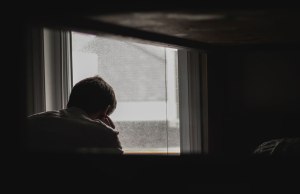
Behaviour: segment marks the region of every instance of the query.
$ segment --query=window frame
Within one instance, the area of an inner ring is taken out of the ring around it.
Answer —
[[[180,106],[179,110],[180,114],[180,123],[181,153],[186,154],[193,154],[208,153],[208,131],[207,88],[207,56],[205,51],[192,50],[188,49],[179,49],[178,52],[178,69],[179,76],[179,102]]]
[[[66,107],[69,95],[70,95],[72,84],[72,67],[71,44],[71,32],[67,31],[45,29],[43,30],[44,46],[44,66],[45,72],[44,76],[45,82],[45,111],[61,109]]]
[[[26,57],[27,63],[27,74],[26,78],[27,90],[27,115],[30,115],[39,112],[45,111],[45,86],[44,79],[45,75],[44,62],[44,51],[43,30],[39,28],[33,28],[28,30],[26,35],[27,39],[26,46],[27,44],[27,59]]]

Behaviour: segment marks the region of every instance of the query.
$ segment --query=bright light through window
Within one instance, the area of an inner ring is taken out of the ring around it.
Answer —
[[[160,153],[164,154],[173,153],[179,153],[180,149],[178,95],[177,50],[168,48],[150,45],[114,40],[91,35],[72,32],[73,85],[79,81],[87,77],[98,75],[102,77],[112,86],[115,91],[118,103],[115,112],[110,116],[116,125],[116,129],[120,132],[119,137],[125,153]]]

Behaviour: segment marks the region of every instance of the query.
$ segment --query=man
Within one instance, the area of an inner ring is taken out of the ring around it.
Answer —
[[[35,114],[28,117],[28,147],[30,151],[70,152],[82,152],[105,153],[123,153],[121,145],[118,136],[118,131],[115,130],[115,126],[109,116],[115,109],[117,104],[114,92],[111,86],[98,76],[93,77],[87,78],[77,83],[72,89],[66,109],[55,111],[51,111]]]

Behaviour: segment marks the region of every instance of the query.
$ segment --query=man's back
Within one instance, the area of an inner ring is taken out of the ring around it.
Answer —
[[[122,153],[119,140],[117,136],[118,132],[109,127],[99,120],[91,120],[86,113],[80,109],[74,107],[57,111],[51,111],[33,115],[28,118],[28,134],[27,132],[28,146],[29,150],[34,151],[43,151],[66,152],[91,151],[110,153]]]

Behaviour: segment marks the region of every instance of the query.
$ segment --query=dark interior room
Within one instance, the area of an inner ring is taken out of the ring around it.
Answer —
[[[299,10],[289,1],[277,3],[253,1],[201,1],[187,0],[183,2],[159,1],[112,0],[98,3],[87,2],[74,5],[50,1],[33,6],[26,5],[22,8],[14,6],[16,16],[8,16],[8,20],[3,24],[6,50],[5,55],[8,71],[15,73],[4,76],[2,94],[5,110],[4,122],[13,133],[13,139],[7,144],[15,150],[8,153],[14,158],[9,167],[13,173],[12,184],[20,185],[25,190],[37,192],[44,191],[56,191],[60,188],[64,191],[99,192],[149,192],[216,193],[241,192],[248,193],[274,191],[293,191],[297,187],[299,168],[300,100],[300,39]],[[39,53],[45,50],[41,46],[41,30],[44,28],[67,32],[71,31],[124,41],[175,49],[186,52],[188,61],[192,61],[193,52],[197,54],[196,67],[190,66],[187,82],[181,77],[183,68],[178,57],[179,97],[184,100],[187,95],[187,108],[180,102],[180,124],[189,119],[189,131],[189,150],[184,152],[185,132],[180,131],[180,155],[148,154],[128,154],[121,157],[107,154],[87,153],[80,154],[68,153],[28,152],[26,148],[26,119],[29,111],[34,112],[34,105],[39,101],[32,88],[40,82],[34,81],[39,75],[27,69],[36,67],[41,59]],[[253,154],[260,144],[272,140],[285,142],[286,138],[296,142],[290,154]],[[191,143],[199,138],[200,144]],[[195,69],[196,78],[192,76]],[[181,85],[187,83],[187,88]]]

